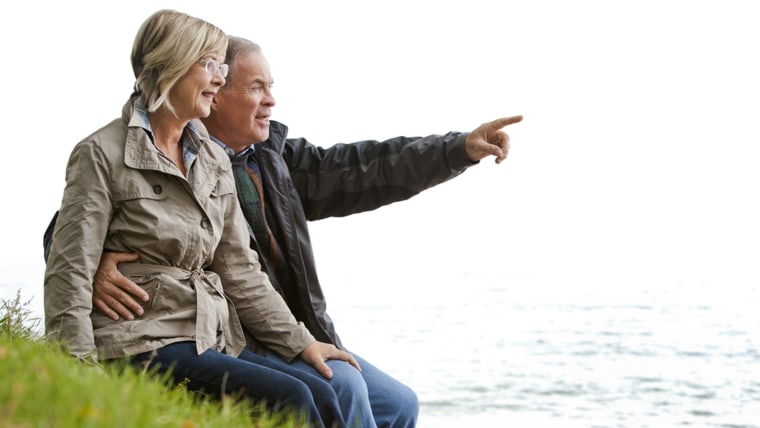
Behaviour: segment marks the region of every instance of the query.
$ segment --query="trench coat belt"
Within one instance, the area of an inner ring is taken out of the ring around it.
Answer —
[[[136,275],[140,276],[147,275],[165,274],[181,284],[188,284],[195,291],[196,301],[196,350],[199,355],[209,348],[216,348],[218,332],[216,328],[220,322],[212,311],[213,303],[209,292],[209,288],[226,300],[228,309],[228,317],[226,324],[222,323],[220,327],[225,339],[226,353],[238,356],[245,346],[245,337],[234,305],[224,292],[219,278],[216,273],[199,270],[189,270],[170,266],[139,263],[122,263],[117,267],[125,276]]]

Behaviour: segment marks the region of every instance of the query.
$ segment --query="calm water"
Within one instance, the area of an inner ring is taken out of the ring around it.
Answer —
[[[624,287],[613,284],[594,288],[510,280],[491,280],[475,277],[426,279],[425,285],[411,286],[413,279],[392,285],[376,283],[365,277],[328,278],[332,288],[326,290],[330,311],[343,338],[351,349],[416,389],[421,401],[420,428],[537,426],[548,427],[760,427],[760,291],[756,285],[681,285]],[[41,311],[42,287],[27,285],[41,282],[40,272],[16,272],[15,280],[0,284],[0,297],[7,299],[20,288],[25,299],[33,297],[32,308]],[[361,288],[354,286],[359,279],[364,283]]]
[[[659,289],[616,290],[614,285],[580,292],[563,287],[514,282],[509,285],[463,277],[460,281],[440,281],[425,285],[438,291],[435,295],[425,288],[367,295],[368,305],[343,300],[330,308],[346,344],[363,356],[413,387],[421,399],[420,427],[496,427],[519,426],[562,427],[760,427],[760,312],[756,308],[760,298],[758,287],[714,287],[678,285]]]

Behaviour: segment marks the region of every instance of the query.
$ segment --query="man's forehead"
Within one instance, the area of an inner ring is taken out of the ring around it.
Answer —
[[[238,62],[239,68],[243,73],[244,80],[251,83],[270,83],[272,79],[271,73],[267,61],[260,52],[249,52],[241,57]]]

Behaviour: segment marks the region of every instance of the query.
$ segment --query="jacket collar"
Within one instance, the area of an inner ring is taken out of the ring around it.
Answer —
[[[259,143],[258,147],[266,147],[274,151],[279,154],[282,154],[284,147],[284,141],[286,140],[288,132],[288,128],[286,125],[276,121],[270,121],[270,130],[269,137],[266,141]]]
[[[138,169],[154,170],[173,175],[180,176],[179,171],[161,158],[160,152],[153,143],[151,132],[147,118],[147,113],[140,101],[133,95],[125,105],[122,111],[122,118],[127,124],[127,131],[125,144],[124,161],[127,167]],[[214,185],[218,180],[219,175],[228,169],[228,166],[210,153],[210,145],[214,144],[211,140],[205,127],[200,120],[195,119],[189,122],[185,129],[198,144],[198,170],[204,171],[204,174],[193,174],[197,185],[204,188],[206,184]]]

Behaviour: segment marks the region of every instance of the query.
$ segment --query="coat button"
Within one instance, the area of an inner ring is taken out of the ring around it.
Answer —
[[[204,217],[201,222],[201,226],[203,229],[207,229],[210,227],[210,223],[209,219]]]
[[[153,192],[157,195],[161,194],[162,192],[162,186],[160,185],[154,185],[153,188]]]

